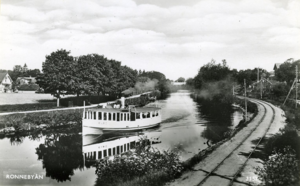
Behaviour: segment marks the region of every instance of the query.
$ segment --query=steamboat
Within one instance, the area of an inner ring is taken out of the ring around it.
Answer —
[[[121,99],[121,104],[120,108],[114,106],[114,108],[105,107],[101,108],[93,108],[84,110],[82,123],[83,129],[83,133],[94,133],[92,132],[86,132],[89,131],[93,131],[93,129],[100,129],[104,131],[126,131],[139,130],[143,129],[150,128],[157,126],[161,123],[161,109],[157,107],[136,107],[132,105],[125,107],[125,99],[123,96]]]

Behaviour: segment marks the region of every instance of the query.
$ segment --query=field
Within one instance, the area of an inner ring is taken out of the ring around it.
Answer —
[[[0,105],[9,105],[16,104],[33,103],[37,103],[43,100],[51,100],[55,101],[56,99],[50,94],[37,94],[33,91],[19,91],[19,93],[0,93]]]

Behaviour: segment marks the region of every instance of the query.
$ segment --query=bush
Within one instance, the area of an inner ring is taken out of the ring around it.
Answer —
[[[263,182],[263,185],[270,186],[286,186],[295,184],[299,182],[299,174],[298,161],[296,157],[295,152],[289,147],[285,147],[282,151],[276,152],[271,156],[270,156],[268,161],[264,163],[263,168],[257,167],[256,170],[260,180]]]
[[[35,84],[25,84],[18,86],[18,90],[31,91],[35,91],[39,89],[39,85]]]
[[[278,99],[279,98],[283,96],[286,96],[288,92],[289,88],[289,86],[282,82],[278,83],[276,83],[272,88],[271,92],[274,97]]]
[[[113,160],[104,160],[100,161],[97,165],[96,173],[98,177],[97,183],[100,185],[102,184],[109,185],[113,185],[117,182],[128,181],[141,176],[150,175],[156,172],[161,172],[170,179],[175,178],[183,169],[182,163],[180,162],[178,154],[172,151],[165,151],[161,152],[155,149],[151,148],[147,140],[148,139],[141,139],[140,143],[136,147],[136,152],[125,157],[123,156],[116,155]]]
[[[295,152],[298,159],[300,159],[300,137],[298,137],[298,135],[295,129],[289,127],[291,126],[287,125],[284,129],[280,129],[280,132],[269,138],[266,142],[265,146],[264,151],[268,156],[271,155],[274,150],[282,151],[287,146],[291,147]]]

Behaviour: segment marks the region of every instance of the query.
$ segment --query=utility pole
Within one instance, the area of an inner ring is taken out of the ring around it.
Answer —
[[[297,91],[298,77],[298,67],[296,63],[296,74],[295,83],[296,81],[295,86],[295,91],[296,89],[295,93],[296,91],[295,99],[295,103],[296,105],[295,106],[297,110],[297,95],[298,91]]]
[[[257,82],[259,82],[259,68],[257,68]]]
[[[246,89],[246,81],[244,78],[244,84],[245,94],[245,98],[244,96],[245,100],[245,121],[247,121],[247,97],[246,99],[247,94]]]

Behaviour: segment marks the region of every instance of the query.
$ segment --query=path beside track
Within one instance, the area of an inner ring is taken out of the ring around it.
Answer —
[[[250,176],[254,173],[245,172],[244,169],[254,171],[254,168],[250,166],[249,161],[248,162],[251,153],[259,144],[261,138],[268,134],[268,131],[283,125],[282,120],[282,111],[270,103],[254,99],[248,99],[258,105],[258,114],[247,126],[237,133],[234,137],[223,144],[214,151],[206,158],[202,161],[194,166],[192,171],[185,172],[181,177],[173,182],[166,184],[170,186],[194,186],[198,185],[209,186],[216,186],[220,185],[224,186],[229,185],[250,185],[255,184],[255,180]]]

